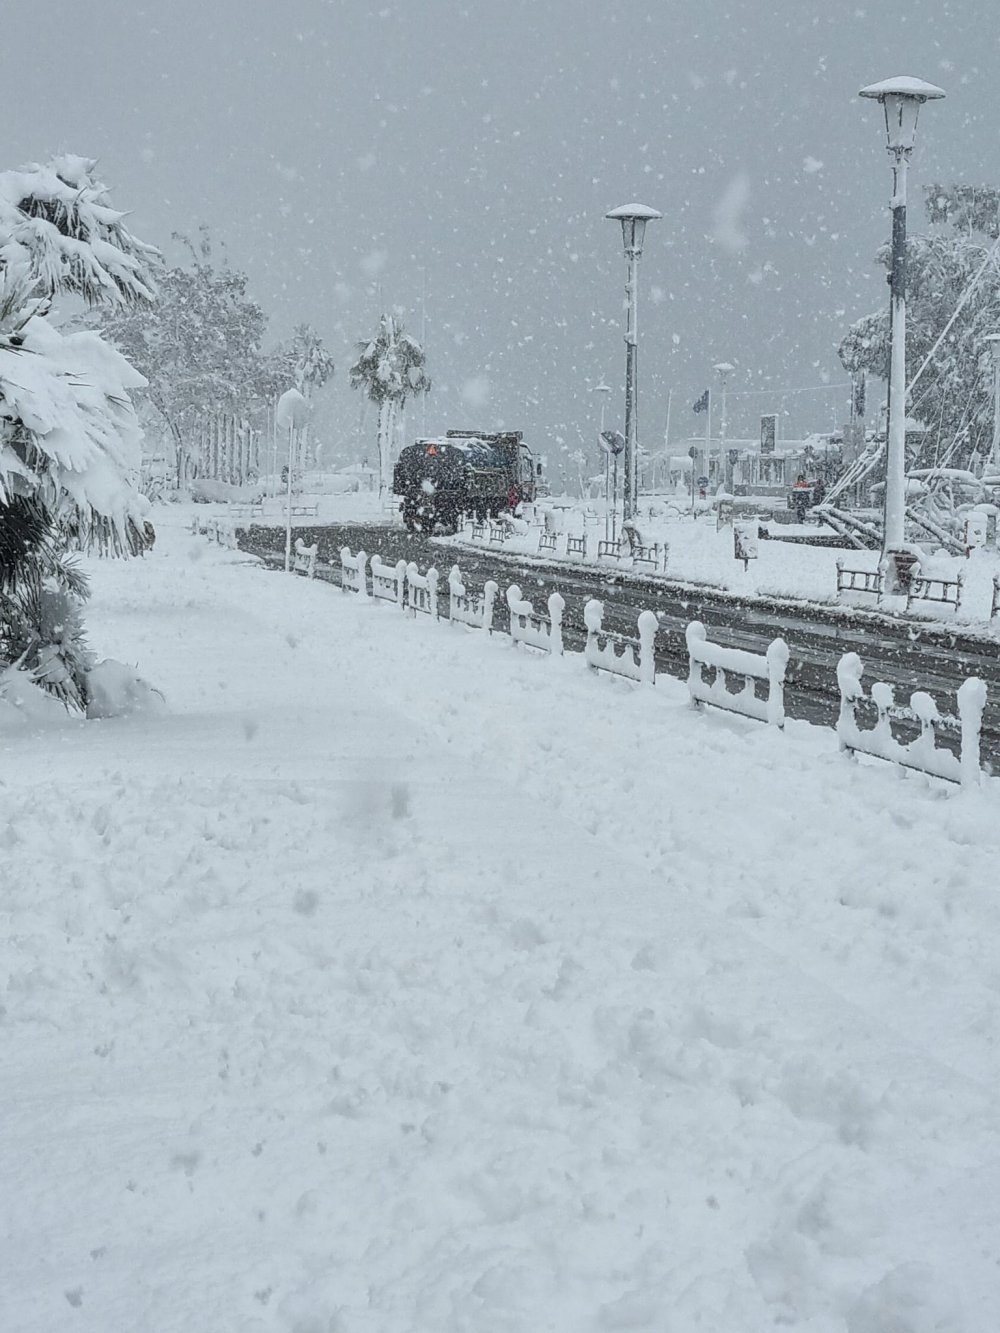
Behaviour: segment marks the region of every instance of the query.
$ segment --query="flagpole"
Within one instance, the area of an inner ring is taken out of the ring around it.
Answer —
[[[710,467],[711,457],[711,423],[712,417],[711,394],[711,388],[706,390],[707,401],[706,412],[706,433],[705,462],[706,476],[708,476]]]

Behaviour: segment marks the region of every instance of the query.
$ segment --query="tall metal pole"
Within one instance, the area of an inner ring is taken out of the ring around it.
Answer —
[[[642,251],[645,228],[648,221],[663,217],[658,211],[642,204],[630,204],[610,211],[605,218],[621,222],[627,269],[626,295],[627,301],[627,325],[625,337],[627,353],[626,366],[626,390],[623,515],[626,522],[633,518],[637,508],[638,484],[637,411],[637,333],[638,261]]]
[[[892,224],[892,253],[890,279],[891,301],[891,345],[886,473],[884,511],[883,558],[903,546],[905,535],[905,433],[906,411],[906,253],[906,220],[907,158],[905,152],[896,154],[893,168],[894,190],[891,202]]]
[[[905,523],[906,332],[906,214],[908,161],[913,148],[919,110],[925,101],[944,98],[942,89],[906,75],[861,88],[859,96],[879,101],[885,117],[888,150],[893,160],[892,233],[890,331],[891,340],[882,555],[885,594],[892,596],[908,589],[912,557],[904,551]]]
[[[637,271],[638,257],[633,248],[627,253],[627,325],[625,337],[627,353],[626,371],[625,438],[623,490],[623,518],[626,523],[634,516],[637,496],[636,473],[637,451],[637,404],[636,400],[637,344]]]

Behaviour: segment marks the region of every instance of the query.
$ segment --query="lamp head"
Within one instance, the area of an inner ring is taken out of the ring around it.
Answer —
[[[860,90],[859,96],[879,101],[882,105],[885,117],[888,151],[896,157],[909,156],[913,149],[919,109],[925,101],[942,99],[945,95],[943,90],[922,80],[908,76],[898,76],[868,86]]]
[[[625,256],[638,258],[642,251],[646,221],[662,218],[662,213],[645,205],[637,204],[628,204],[615,209],[606,214],[606,218],[621,221]]]

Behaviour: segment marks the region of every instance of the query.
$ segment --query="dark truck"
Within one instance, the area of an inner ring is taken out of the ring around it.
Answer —
[[[393,471],[393,493],[400,497],[403,522],[409,531],[433,532],[438,524],[447,532],[455,532],[464,516],[482,521],[536,497],[536,478],[540,470],[519,431],[492,433],[451,429],[441,438],[423,439],[403,449]]]

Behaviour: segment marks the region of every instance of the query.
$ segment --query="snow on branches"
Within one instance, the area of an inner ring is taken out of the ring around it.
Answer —
[[[123,215],[109,207],[106,188],[93,177],[94,162],[80,157],[60,157],[45,165],[0,174],[0,517],[16,497],[40,503],[53,522],[62,521],[84,539],[98,536],[120,548],[125,542],[127,520],[141,513],[143,505],[134,486],[139,472],[141,434],[128,392],[146,381],[95,332],[63,333],[47,320],[51,299],[58,291],[117,306],[142,304],[152,299],[154,287],[151,274],[157,251],[132,236],[122,225]]]

